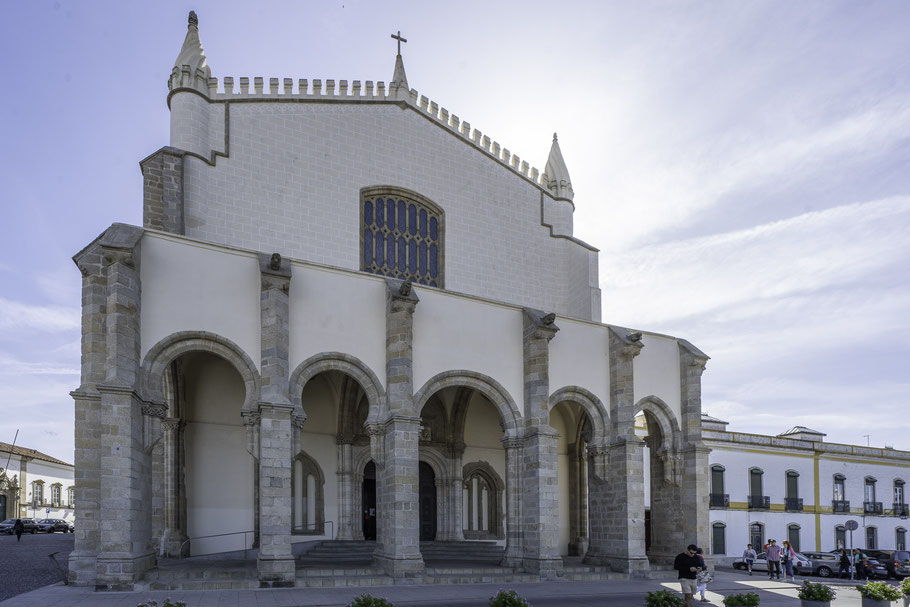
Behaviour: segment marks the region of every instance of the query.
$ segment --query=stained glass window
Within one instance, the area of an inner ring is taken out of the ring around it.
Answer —
[[[361,211],[361,269],[368,272],[434,287],[443,287],[444,265],[444,216],[442,210],[432,202],[413,192],[396,188],[375,187],[362,190]]]

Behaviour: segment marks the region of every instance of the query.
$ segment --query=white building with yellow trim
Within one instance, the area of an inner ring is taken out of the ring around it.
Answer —
[[[910,451],[824,442],[823,433],[799,425],[776,436],[727,431],[727,422],[703,414],[703,438],[711,452],[709,456],[711,545],[708,550],[720,564],[740,558],[748,542],[759,548],[770,539],[788,540],[799,550],[818,551],[850,546],[851,538],[846,526],[848,520],[855,520],[859,526],[852,536],[853,546],[870,549],[906,549],[907,530],[910,526],[905,488],[910,479]]]

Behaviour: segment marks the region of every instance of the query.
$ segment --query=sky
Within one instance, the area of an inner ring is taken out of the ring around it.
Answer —
[[[542,170],[553,135],[556,131],[575,191],[575,235],[599,248],[604,322],[685,337],[712,357],[703,378],[703,411],[729,421],[731,431],[777,434],[797,424],[824,431],[829,441],[910,449],[910,164],[910,2],[785,1],[483,2],[314,1],[310,2],[6,1],[0,8],[0,47],[6,91],[0,99],[0,210],[0,440],[30,447],[73,461],[73,391],[80,382],[80,274],[70,258],[114,221],[141,225],[142,182],[138,161],[168,143],[167,79],[185,35],[188,10],[199,14],[200,36],[214,76],[389,80],[393,71],[397,30],[408,40],[402,51],[410,85]]]

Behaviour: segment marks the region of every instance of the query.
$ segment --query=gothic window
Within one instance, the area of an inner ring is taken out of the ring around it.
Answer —
[[[61,507],[61,499],[62,487],[60,483],[56,483],[51,486],[51,505],[54,507]]]
[[[712,554],[717,555],[721,555],[726,553],[725,546],[725,531],[726,525],[721,522],[715,522],[712,526]]]
[[[501,506],[504,486],[499,476],[487,462],[474,462],[464,466],[463,477],[463,507],[464,527],[463,532],[465,539],[503,539]]]
[[[361,190],[361,267],[363,271],[435,287],[443,287],[444,245],[444,215],[440,207],[417,193],[399,188],[387,187],[371,187]]]
[[[304,452],[300,452],[294,460],[292,481],[293,509],[293,533],[298,534],[320,535],[324,534],[324,476],[317,462]]]

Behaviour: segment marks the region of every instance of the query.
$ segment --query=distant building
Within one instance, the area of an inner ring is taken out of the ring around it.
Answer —
[[[707,548],[718,562],[728,562],[740,557],[747,544],[751,542],[758,552],[768,539],[787,540],[798,550],[825,551],[851,546],[850,533],[844,524],[852,518],[859,526],[852,538],[852,546],[870,549],[906,549],[909,521],[905,486],[910,480],[910,451],[824,442],[824,433],[800,425],[775,436],[727,431],[727,422],[703,414],[702,421],[704,442],[712,450],[709,456],[711,545]]]
[[[74,492],[74,469],[73,465],[31,448],[22,447],[0,442],[0,519],[29,517],[38,518],[60,518],[73,522],[75,505]]]

